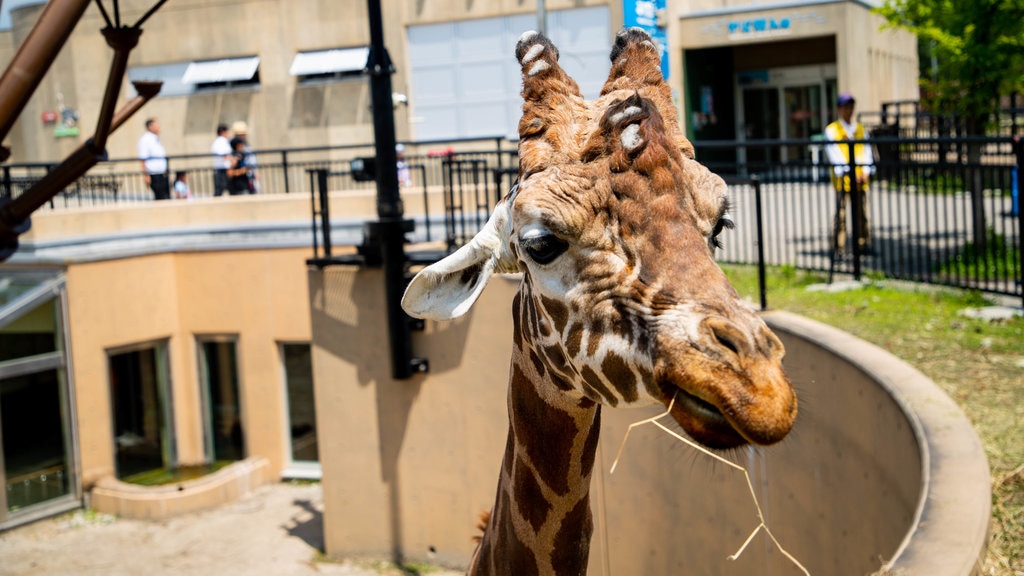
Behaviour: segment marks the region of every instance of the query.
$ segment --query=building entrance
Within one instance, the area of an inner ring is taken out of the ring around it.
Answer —
[[[834,65],[820,65],[737,72],[735,89],[741,96],[737,102],[737,140],[805,140],[820,135],[835,114],[836,74]],[[760,148],[753,147],[741,152],[749,163],[772,163],[803,162],[811,160],[812,149],[802,143],[780,147]]]

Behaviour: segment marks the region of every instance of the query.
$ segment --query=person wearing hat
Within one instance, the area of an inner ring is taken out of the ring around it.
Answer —
[[[256,157],[252,150],[248,138],[248,125],[243,121],[235,121],[232,126],[232,130],[234,138],[239,140],[243,143],[244,155],[244,165],[249,169],[247,173],[249,180],[248,194],[257,194],[259,190],[258,174],[256,170]]]
[[[840,252],[846,251],[847,234],[846,225],[846,211],[847,201],[855,183],[861,199],[860,212],[860,237],[856,239],[861,250],[868,250],[870,243],[868,189],[871,176],[874,172],[874,160],[871,144],[862,142],[868,137],[862,124],[853,119],[855,100],[850,92],[841,92],[836,99],[839,118],[825,127],[825,137],[829,143],[826,147],[826,154],[833,168],[832,180],[837,196],[837,207],[833,247]],[[855,168],[855,178],[850,180],[851,148],[849,141],[859,142],[852,145]]]
[[[231,167],[226,171],[228,179],[228,188],[230,195],[242,195],[250,193],[251,169],[246,163],[245,141],[236,136],[229,141],[233,152],[231,159]]]

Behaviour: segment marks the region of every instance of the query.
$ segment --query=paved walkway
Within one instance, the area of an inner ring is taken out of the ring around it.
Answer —
[[[276,484],[262,488],[243,500],[217,509],[158,522],[121,519],[79,511],[0,533],[0,575],[151,576],[259,575],[292,576],[308,575],[397,576],[405,573],[383,562],[355,561],[330,562],[322,559],[322,498],[319,484]],[[430,576],[455,576],[458,572],[431,571]]]

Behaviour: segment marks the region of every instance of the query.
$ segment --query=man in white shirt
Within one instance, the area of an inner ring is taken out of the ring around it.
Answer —
[[[833,168],[832,181],[837,194],[837,208],[835,234],[835,247],[840,253],[846,250],[846,211],[847,199],[854,189],[854,182],[861,198],[859,223],[860,235],[857,240],[859,247],[864,250],[870,249],[870,236],[868,190],[870,179],[875,169],[871,143],[860,142],[852,145],[855,169],[855,178],[852,182],[850,176],[851,157],[851,146],[847,141],[864,141],[868,136],[862,124],[852,119],[856,100],[849,92],[842,92],[837,99],[838,119],[827,126],[824,133],[829,143],[826,147],[826,153]]]
[[[231,168],[233,152],[228,137],[228,126],[220,123],[217,127],[217,135],[211,146],[211,152],[214,157],[214,196],[221,196],[228,187],[228,181],[227,170]]]
[[[163,200],[170,199],[170,189],[168,179],[168,166],[166,152],[159,139],[160,127],[159,121],[153,117],[146,121],[146,131],[138,141],[138,156],[141,161],[145,182],[153,190],[155,200]]]

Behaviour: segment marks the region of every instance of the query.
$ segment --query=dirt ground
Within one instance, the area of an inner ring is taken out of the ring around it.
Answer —
[[[262,488],[243,500],[217,509],[157,522],[121,519],[80,511],[20,527],[0,534],[0,575],[151,576],[174,575],[273,575],[277,576],[326,575],[368,576],[408,574],[387,563],[364,560],[329,561],[320,552],[323,543],[321,490],[319,484],[274,484]],[[429,571],[430,576],[454,576],[460,573],[437,569]]]

